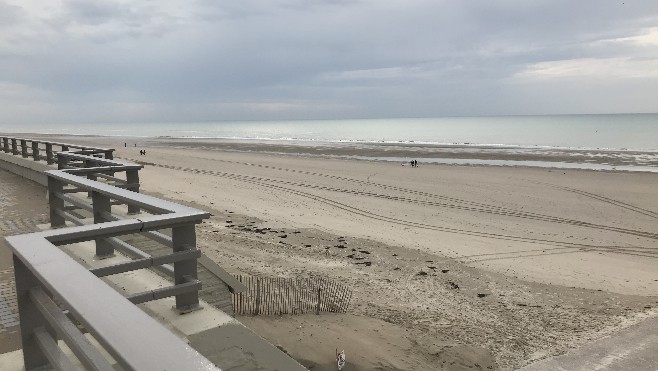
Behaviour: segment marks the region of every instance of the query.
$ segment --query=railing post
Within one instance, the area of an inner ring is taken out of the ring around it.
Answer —
[[[13,155],[17,155],[19,154],[17,146],[17,140],[15,138],[11,138],[12,149],[12,153]]]
[[[32,154],[34,161],[39,161],[40,159],[40,153],[39,146],[39,142],[35,141],[32,141]]]
[[[57,157],[58,170],[62,170],[66,168],[67,161],[67,157],[60,154],[58,154]]]
[[[27,140],[23,139],[21,139],[21,153],[22,157],[27,158],[28,156],[27,144]]]
[[[61,151],[65,152],[68,151],[69,151],[69,146],[65,145],[61,145]]]
[[[46,143],[46,153],[47,163],[49,164],[53,164],[55,163],[55,159],[53,153],[52,147],[52,143]]]
[[[35,329],[42,327],[49,329],[50,327],[35,305],[31,301],[29,295],[29,291],[32,287],[39,286],[38,280],[16,255],[13,255],[14,268],[16,292],[17,301],[19,312],[24,364],[25,369],[29,370],[51,365],[50,363],[38,344],[35,337]]]
[[[52,228],[57,228],[65,226],[65,220],[62,216],[57,213],[57,210],[64,210],[64,200],[56,196],[56,193],[61,193],[63,190],[63,183],[59,180],[53,177],[48,176],[48,193],[50,212],[50,220]]]
[[[10,152],[9,139],[10,138],[4,137],[3,138],[3,149],[5,153],[9,153]]]
[[[88,179],[95,181],[97,180],[97,176],[95,174],[91,173],[90,172],[87,176],[87,180]],[[85,168],[90,167],[94,166],[93,165],[89,160],[85,160],[84,162],[84,166]],[[92,197],[92,191],[89,191],[88,193],[88,197]]]
[[[102,223],[108,221],[103,217],[103,213],[111,213],[111,202],[110,197],[95,191],[92,191],[92,197],[94,220],[94,224]],[[96,257],[99,259],[105,259],[114,256],[114,247],[104,238],[95,239],[96,249]]]
[[[105,159],[113,160],[113,150],[107,150],[109,151],[105,151]]]
[[[129,186],[129,190],[139,193],[139,175],[138,170],[126,170],[126,181]],[[140,214],[140,207],[136,205],[128,204],[128,214]]]
[[[172,235],[173,251],[176,252],[196,249],[195,223],[189,223],[184,225],[176,227],[172,227]],[[191,280],[197,280],[197,263],[196,259],[174,262],[174,280],[176,285],[185,283]],[[184,313],[192,311],[200,308],[199,303],[198,291],[194,291],[187,293],[176,295],[176,308],[179,312]]]

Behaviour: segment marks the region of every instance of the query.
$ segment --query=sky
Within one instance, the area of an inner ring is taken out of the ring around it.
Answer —
[[[167,122],[469,116],[658,112],[658,1],[554,0],[241,0],[235,1],[209,0],[0,0],[0,123],[44,123]]]

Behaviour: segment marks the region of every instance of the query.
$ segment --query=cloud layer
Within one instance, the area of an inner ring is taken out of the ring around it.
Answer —
[[[244,0],[235,2],[203,0],[130,0],[67,0],[56,2],[29,0],[0,1],[0,122],[116,122],[286,119],[575,113],[658,112],[658,1],[612,1],[512,0],[501,1],[395,0]]]

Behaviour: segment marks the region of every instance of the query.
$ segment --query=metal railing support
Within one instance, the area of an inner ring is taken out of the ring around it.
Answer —
[[[40,160],[40,155],[39,142],[35,141],[32,141],[32,156],[35,162]]]
[[[172,233],[173,251],[178,252],[188,250],[193,250],[197,249],[196,244],[195,223],[189,223],[184,225],[172,228]],[[174,263],[174,281],[175,285],[184,284],[190,281],[197,279],[197,264],[196,259],[180,261]],[[194,291],[176,295],[176,309],[182,313],[200,309],[198,291]]]
[[[65,226],[65,219],[56,211],[64,209],[64,200],[57,196],[62,193],[64,184],[59,180],[49,176],[48,179],[48,194],[50,213],[51,228],[57,228]]]
[[[94,224],[103,223],[108,221],[103,216],[104,213],[111,213],[111,201],[109,197],[93,190],[92,195],[93,210],[94,220]],[[108,258],[114,256],[114,250],[113,245],[104,238],[99,238],[95,240],[96,248],[96,257],[100,259]]]
[[[133,186],[129,190],[139,193],[139,175],[138,170],[126,170],[126,183]],[[140,207],[137,205],[128,204],[128,214],[140,214]]]
[[[12,153],[13,155],[17,155],[19,154],[17,146],[17,139],[13,138],[11,138]]]
[[[3,150],[5,153],[9,153],[10,152],[9,139],[10,138],[4,137],[3,140]]]

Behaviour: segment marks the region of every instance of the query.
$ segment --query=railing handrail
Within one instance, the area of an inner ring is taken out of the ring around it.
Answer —
[[[210,370],[216,368],[212,363],[97,277],[45,238],[42,233],[6,237],[14,253],[37,278],[44,287],[72,312],[74,316],[112,356],[122,366],[136,370]],[[151,349],[159,350],[154,353]]]
[[[163,213],[194,213],[207,218],[210,214],[202,211],[168,201],[143,194],[134,192],[77,176],[69,173],[69,170],[51,170],[44,172],[52,177],[81,188],[86,191],[94,191],[119,200],[137,205],[152,212]]]
[[[113,151],[115,150],[111,148],[105,148],[88,146],[75,144],[65,143],[46,140],[17,137],[4,135],[0,135],[0,139],[5,138],[19,140],[17,141],[23,140],[31,142],[36,142],[46,144],[50,144],[58,146],[62,146],[72,148],[77,148],[83,150],[96,150],[100,152]]]
[[[109,166],[113,166],[138,165],[133,163],[123,162],[112,159],[107,159],[96,157],[91,156],[84,154],[78,153],[81,151],[66,151],[62,152],[58,152],[58,156],[64,157],[72,159],[91,161],[101,164],[106,164]]]

